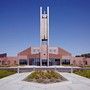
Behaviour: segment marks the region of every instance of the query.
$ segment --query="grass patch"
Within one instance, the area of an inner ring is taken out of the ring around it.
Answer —
[[[79,75],[82,76],[86,77],[90,79],[90,70],[78,70],[74,71],[74,73]]]
[[[41,71],[43,70],[40,70],[32,72],[29,76],[24,79],[25,81],[32,82],[45,83],[54,83],[64,81],[66,80],[63,76],[58,73],[58,72],[50,70],[45,70]]]
[[[84,68],[90,68],[90,66],[84,66]]]
[[[16,71],[8,70],[0,70],[0,79],[7,76],[11,75],[16,73]]]

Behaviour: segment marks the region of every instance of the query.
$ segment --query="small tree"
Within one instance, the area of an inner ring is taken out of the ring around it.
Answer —
[[[83,65],[81,60],[79,60],[79,66],[82,67],[83,67]]]
[[[87,62],[85,58],[83,58],[83,66],[84,68],[86,64],[87,66]]]
[[[76,66],[76,62],[77,61],[73,60],[73,65]]]

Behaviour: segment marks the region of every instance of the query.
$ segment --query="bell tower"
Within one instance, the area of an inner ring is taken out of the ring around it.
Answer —
[[[47,7],[47,10],[43,10],[41,6],[40,8],[40,66],[45,65],[45,66],[49,66],[49,7]]]

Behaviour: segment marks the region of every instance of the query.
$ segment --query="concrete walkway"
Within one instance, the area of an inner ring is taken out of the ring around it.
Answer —
[[[67,73],[61,73],[64,77],[68,79],[70,81],[65,81],[57,83],[51,84],[44,84],[34,83],[22,81],[25,77],[29,75],[31,73],[19,73],[21,74],[16,74],[6,77],[2,79],[0,79],[0,90],[90,90],[90,79],[85,78],[72,73],[73,74]]]

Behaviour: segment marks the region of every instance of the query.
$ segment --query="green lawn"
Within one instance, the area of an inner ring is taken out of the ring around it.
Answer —
[[[16,73],[16,71],[6,70],[0,70],[0,79],[7,76],[11,75]]]
[[[90,68],[90,66],[85,66],[85,68]]]
[[[74,73],[79,75],[82,76],[86,77],[90,79],[90,70],[78,70],[74,71]]]

